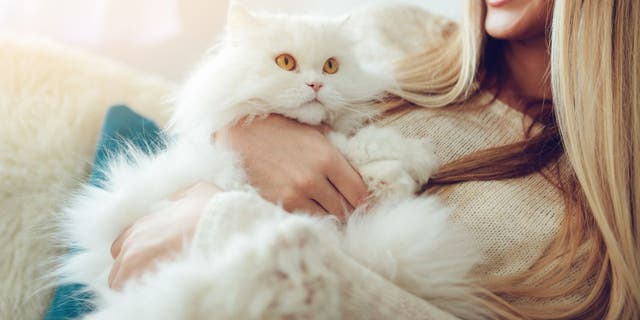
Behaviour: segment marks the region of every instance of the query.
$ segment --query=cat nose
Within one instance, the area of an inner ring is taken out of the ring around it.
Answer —
[[[311,82],[306,84],[313,89],[316,93],[322,88],[324,84],[322,82],[314,81],[316,82]]]

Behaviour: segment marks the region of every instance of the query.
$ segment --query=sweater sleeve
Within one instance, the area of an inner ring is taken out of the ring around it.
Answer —
[[[212,242],[215,237],[215,219],[216,213],[213,206],[217,205],[215,199],[220,195],[217,194],[211,198],[198,222],[191,245],[192,248],[196,250],[201,250],[205,251],[212,250]]]
[[[427,301],[406,291],[367,268],[355,260],[338,250],[328,250],[332,256],[328,258],[330,269],[340,278],[341,312],[344,319],[396,319],[400,320],[421,319],[454,320],[458,318],[444,311]],[[219,235],[213,234],[222,226],[218,215],[220,211],[213,206],[221,203],[221,195],[216,195],[210,202],[197,227],[191,248],[207,251],[220,249]],[[253,210],[274,210],[274,206],[263,201],[252,201]]]
[[[398,320],[421,319],[452,320],[459,320],[455,316],[442,310],[429,302],[406,291],[363,266],[353,259],[341,253],[337,253],[333,262],[334,270],[343,277],[341,288],[343,319],[394,319]]]

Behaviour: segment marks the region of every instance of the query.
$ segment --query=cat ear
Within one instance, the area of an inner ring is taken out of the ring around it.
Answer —
[[[238,3],[234,1],[232,1],[228,12],[227,23],[229,29],[232,35],[238,34],[241,30],[245,30],[259,26],[259,21],[245,6]]]

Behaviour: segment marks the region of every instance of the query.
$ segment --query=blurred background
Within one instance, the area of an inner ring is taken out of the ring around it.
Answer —
[[[127,64],[135,68],[173,81],[181,79],[201,56],[223,28],[229,0],[0,0],[0,32],[9,32],[23,35],[44,37],[89,51]],[[359,5],[380,2],[401,2],[389,0],[235,0],[254,10],[327,15],[340,15]],[[463,0],[403,0],[402,2],[419,4],[438,14],[457,19],[461,9]]]

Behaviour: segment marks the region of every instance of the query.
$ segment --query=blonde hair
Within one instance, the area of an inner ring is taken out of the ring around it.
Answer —
[[[447,165],[435,177],[443,184],[474,180],[485,180],[516,177],[539,171],[556,160],[558,155],[542,158],[540,167],[524,168],[533,155],[544,154],[546,146],[553,145],[552,153],[564,153],[572,166],[571,181],[558,184],[565,194],[566,209],[560,233],[541,259],[527,271],[510,277],[487,279],[478,282],[485,290],[484,297],[487,305],[501,318],[566,319],[640,319],[640,2],[634,0],[555,0],[551,33],[551,73],[555,118],[541,133],[517,144],[481,151]],[[439,107],[467,100],[489,81],[492,66],[487,58],[490,41],[484,30],[485,6],[483,1],[469,0],[467,14],[460,26],[447,41],[436,44],[419,54],[402,61],[396,69],[401,88],[391,93],[405,101],[427,107]],[[566,297],[580,290],[586,290],[585,299],[579,302],[562,299],[553,304],[536,307],[535,303],[514,303],[511,298],[527,298],[519,301]],[[570,285],[559,289],[556,284],[562,279],[570,281]],[[578,268],[578,274],[568,277],[570,270]]]

